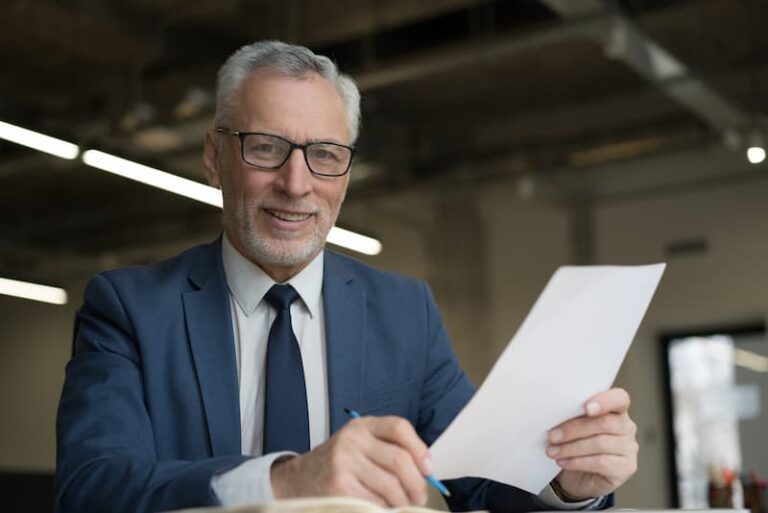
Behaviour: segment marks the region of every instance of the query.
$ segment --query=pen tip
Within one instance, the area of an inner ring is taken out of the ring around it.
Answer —
[[[349,408],[345,407],[343,409],[346,414],[351,415],[351,410]]]

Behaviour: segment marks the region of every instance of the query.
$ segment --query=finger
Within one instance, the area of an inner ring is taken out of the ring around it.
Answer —
[[[377,440],[372,445],[368,455],[372,462],[382,470],[396,479],[396,483],[389,483],[388,486],[402,489],[409,499],[409,504],[424,504],[426,500],[426,483],[423,475],[408,451],[394,444]],[[381,493],[378,486],[374,485],[374,489]]]
[[[386,497],[382,490],[395,488],[403,491],[408,495],[409,503],[423,504],[426,500],[426,486],[423,474],[411,452],[421,450],[428,454],[428,450],[407,420],[397,417],[365,417],[358,420],[354,420],[347,424],[344,429],[351,428],[354,432],[354,437],[348,435],[345,439],[345,446],[349,447],[353,445],[370,460],[384,471],[396,477],[398,482],[388,484],[380,490],[378,485],[373,484],[373,489]],[[411,445],[411,451],[406,449],[403,445]]]
[[[597,474],[609,480],[630,473],[631,459],[623,456],[604,454],[596,455],[556,460],[556,462],[563,470],[578,471],[593,474]]]
[[[570,420],[553,429],[549,433],[549,440],[551,443],[560,444],[597,435],[604,434],[623,436],[634,436],[636,430],[636,426],[627,413],[618,414],[613,413],[594,417],[581,417]]]
[[[633,438],[625,436],[607,435],[597,435],[567,443],[551,445],[546,450],[548,456],[553,459],[564,459],[604,454],[608,455],[627,456],[632,456],[636,454],[638,449],[637,443]]]
[[[408,452],[424,477],[432,472],[428,448],[418,435],[411,424],[405,419],[401,417],[389,416],[383,417],[370,418],[370,423],[369,427],[370,431],[376,438],[389,442],[398,446]]]
[[[585,404],[585,412],[587,416],[593,417],[601,414],[610,413],[622,413],[628,411],[631,401],[629,394],[623,388],[614,388],[607,391],[601,392],[591,397]]]
[[[392,506],[385,497],[383,497],[371,489],[365,484],[360,476],[355,476],[355,479],[352,485],[349,495],[355,497],[365,499],[385,508]]]
[[[392,507],[399,507],[406,506],[415,502],[406,491],[398,475],[377,464],[375,460],[366,458],[355,470],[355,474],[361,486],[365,488],[367,492],[383,499],[385,506]],[[418,475],[413,464],[414,472]]]
[[[327,464],[316,471],[329,473],[328,489],[332,494],[365,497],[373,496],[379,499],[373,501],[384,506],[403,506],[412,503],[405,490],[397,473],[385,469],[375,461],[379,453],[394,449],[402,452],[411,468],[411,472],[416,480],[423,480],[410,455],[405,451],[375,437],[370,430],[370,422],[361,419],[351,421],[327,442],[320,446],[330,453],[326,457]]]

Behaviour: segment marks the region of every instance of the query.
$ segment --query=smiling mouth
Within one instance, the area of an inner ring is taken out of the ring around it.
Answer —
[[[267,213],[276,218],[283,221],[292,222],[300,222],[306,220],[313,214],[309,213],[300,213],[283,211],[279,210],[269,209],[264,209]]]

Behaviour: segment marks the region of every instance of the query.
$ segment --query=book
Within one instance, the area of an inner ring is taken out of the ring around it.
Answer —
[[[235,507],[209,507],[178,510],[171,513],[385,513],[389,512],[400,513],[446,513],[435,509],[417,506],[409,506],[394,508],[385,508],[366,500],[357,498],[331,496],[333,497],[319,497],[288,499],[277,500],[273,502]],[[471,513],[488,513],[479,511]]]
[[[715,508],[703,509],[658,509],[642,508],[638,509],[634,508],[610,508],[607,512],[614,513],[750,513],[750,510],[746,509]],[[550,511],[540,511],[536,513],[564,513],[564,510],[552,510]]]

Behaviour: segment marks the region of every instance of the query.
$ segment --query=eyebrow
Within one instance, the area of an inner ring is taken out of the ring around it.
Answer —
[[[334,138],[313,138],[305,140],[307,141],[303,144],[323,143],[331,143],[343,146],[351,146],[351,144],[347,144],[340,141]]]
[[[325,137],[323,138],[310,138],[305,140],[302,144],[325,143],[330,143],[348,147],[353,147],[352,143],[345,143],[333,137]],[[252,130],[244,130],[241,132],[248,133],[260,133],[279,137],[297,143],[292,139],[282,134],[266,130]]]

